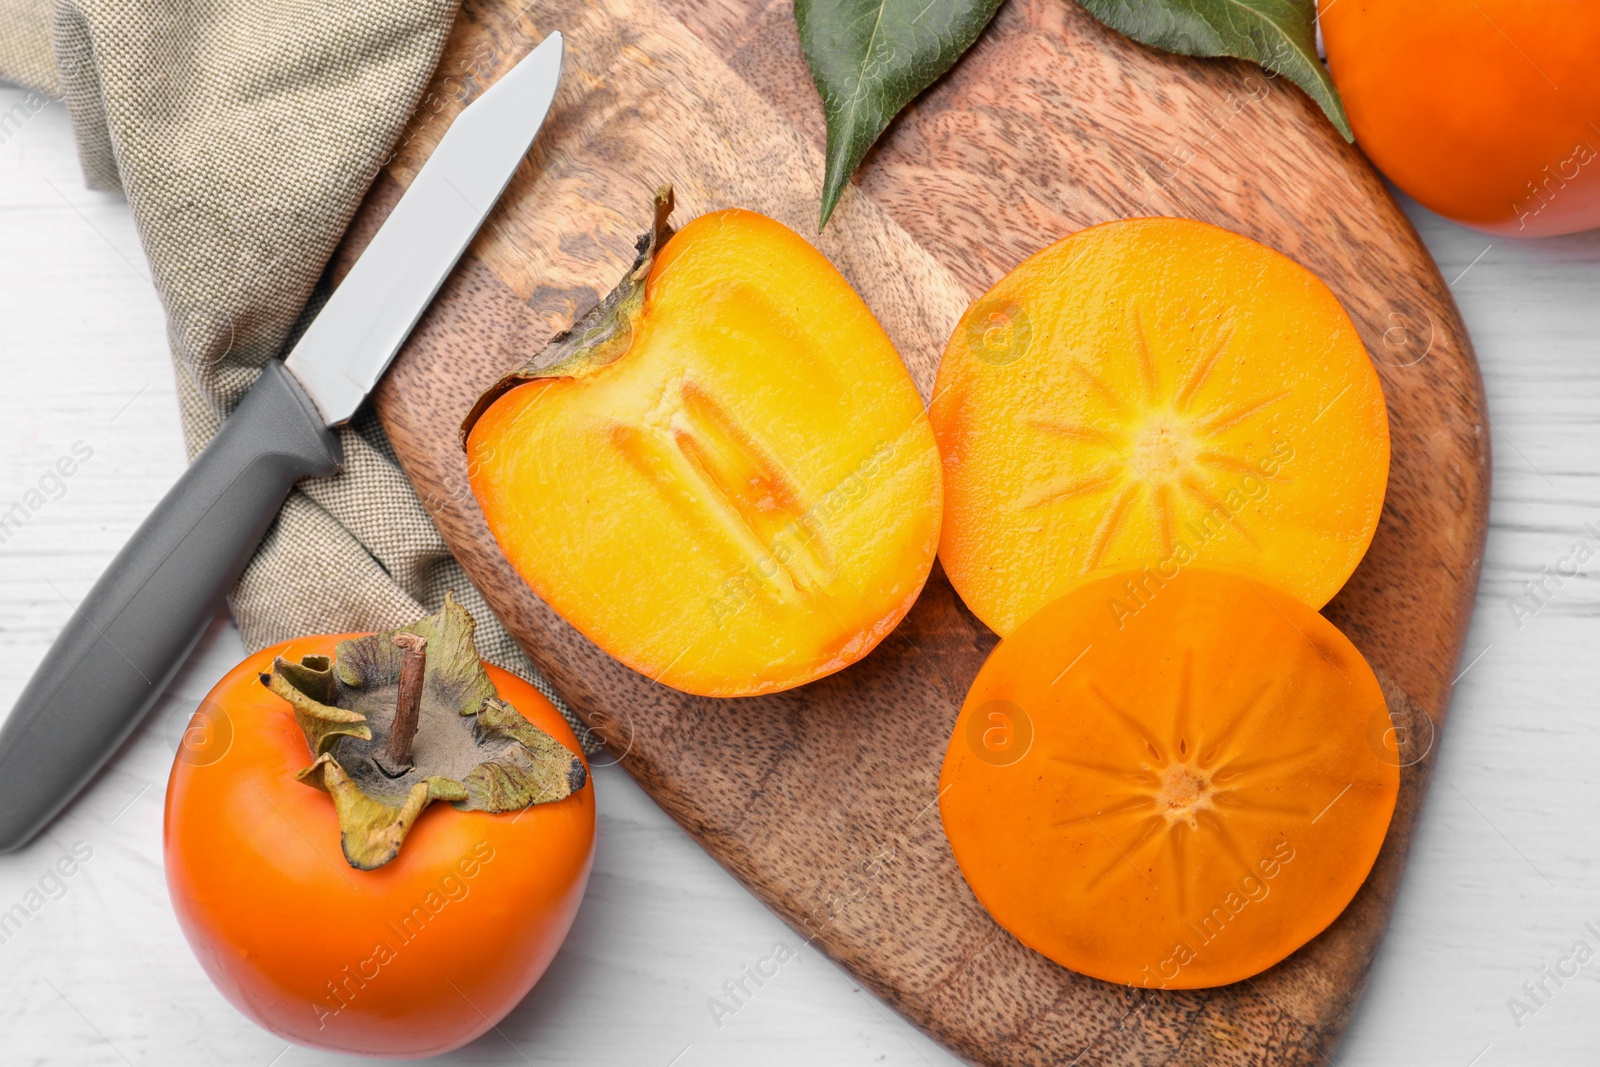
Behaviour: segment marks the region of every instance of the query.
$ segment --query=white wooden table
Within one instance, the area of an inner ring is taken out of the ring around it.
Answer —
[[[1494,429],[1494,496],[1483,580],[1450,723],[1396,913],[1364,1002],[1337,1057],[1339,1065],[1576,1065],[1600,1062],[1600,956],[1558,984],[1547,976],[1580,940],[1599,951],[1600,867],[1600,533],[1600,456],[1600,232],[1530,244],[1488,239],[1407,205],[1459,300],[1484,370]],[[64,108],[51,104],[0,140],[0,504],[37,505],[13,534],[0,528],[0,708],[8,708],[74,605],[184,465],[163,321],[125,203],[83,190]],[[601,827],[595,871],[577,924],[548,975],[496,1032],[443,1060],[455,1064],[712,1065],[949,1064],[955,1061],[809,948],[719,1028],[707,1005],[723,983],[781,941],[800,949],[801,939],[746,893],[614,767],[596,774]],[[288,1046],[240,1017],[207,982],[174,922],[161,869],[161,797],[177,734],[198,700],[243,653],[236,630],[222,617],[146,724],[68,812],[28,849],[0,858],[0,909],[36,901],[29,923],[0,945],[0,1064],[311,1065],[343,1059]],[[1532,616],[1518,619],[1510,601],[1584,539],[1597,554]],[[69,879],[52,879],[53,862],[74,847],[91,855]],[[50,474],[75,448],[81,461],[67,479]],[[0,86],[0,114],[25,95]]]

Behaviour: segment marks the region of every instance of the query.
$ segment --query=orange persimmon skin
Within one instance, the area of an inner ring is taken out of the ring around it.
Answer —
[[[1600,62],[1600,6],[1586,0],[1345,0],[1320,2],[1320,22],[1330,70],[1344,103],[1358,144],[1383,173],[1428,208],[1458,222],[1495,234],[1530,237],[1569,233],[1600,226]]]
[[[1378,681],[1360,654],[1334,626],[1291,596],[1237,573],[1193,567],[1146,591],[1143,603],[1131,616],[1111,609],[1126,597],[1123,573],[1090,578],[1000,642],[975,680],[951,738],[940,780],[940,810],[952,850],[979,902],[1019,940],[1064,966],[1105,981],[1161,988],[1198,988],[1235,982],[1274,965],[1316,935],[1340,914],[1365,879],[1383,843],[1396,801],[1400,763]]]
[[[1366,552],[1381,514],[1389,463],[1388,421],[1381,385],[1352,322],[1328,287],[1291,260],[1238,234],[1187,219],[1143,218],[1101,224],[1060,240],[1020,264],[966,311],[943,354],[930,412],[945,468],[945,518],[939,557],[954,587],[978,617],[1002,637],[1095,569],[1148,566],[1165,573],[1194,561],[1245,569],[1318,608],[1340,588]]]
[[[891,342],[860,297],[821,253],[781,223],[749,211],[725,209],[691,220],[666,243],[649,271],[643,313],[623,356],[586,376],[528,381],[499,398],[478,420],[467,439],[470,480],[491,530],[514,568],[547,603],[599,647],[649,678],[693,694],[731,698],[786,690],[841,669],[870,652],[908,611],[927,578],[937,548],[942,507],[940,462],[921,398]]]
[[[164,853],[169,892],[180,925],[207,975],[236,1008],[263,1028],[298,1044],[350,1053],[400,1058],[432,1056],[468,1043],[506,1015],[543,974],[573,922],[592,864],[595,818],[592,780],[570,797],[512,814],[464,813],[438,802],[420,815],[396,858],[372,872],[350,868],[340,849],[340,830],[329,795],[294,780],[312,758],[288,705],[258,681],[275,656],[329,655],[350,634],[297,639],[254,653],[221,680],[202,705],[190,730],[214,747],[180,747],[166,793]],[[576,754],[581,748],[559,712],[528,682],[485,664],[500,697]]]

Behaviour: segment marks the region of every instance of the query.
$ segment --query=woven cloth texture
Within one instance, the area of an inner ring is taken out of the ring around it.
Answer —
[[[263,4],[198,0],[0,0],[0,79],[66,98],[87,185],[124,192],[167,319],[185,440],[192,460],[271,359],[281,357],[326,297],[320,278],[368,187],[387,159],[432,74],[454,18],[458,0],[278,0]],[[250,650],[309,633],[380,630],[403,625],[439,608],[450,591],[478,620],[477,641],[482,657],[532,681],[558,705],[590,749],[593,740],[498,622],[451,554],[409,484],[369,406],[340,432],[346,462],[339,475],[298,484],[228,600]]]

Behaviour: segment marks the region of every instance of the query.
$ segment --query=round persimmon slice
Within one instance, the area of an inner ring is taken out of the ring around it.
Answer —
[[[1399,786],[1399,757],[1380,685],[1362,656],[1332,624],[1288,594],[1242,574],[1195,567],[1156,586],[1137,571],[1090,578],[1003,639],[978,674],[956,724],[941,774],[939,801],[945,831],[967,882],[988,912],[1020,941],[1066,967],[1103,980],[1155,988],[1198,988],[1235,982],[1276,964],[1326,928],[1346,907],[1367,876],[1387,833]],[[1129,613],[1129,587],[1143,588]]]
[[[1367,550],[1381,512],[1389,461],[1388,419],[1379,380],[1351,321],[1328,287],[1297,263],[1245,237],[1191,219],[1147,218],[1108,223],[1072,235],[1025,260],[966,312],[943,353],[931,415],[945,470],[945,517],[939,555],[952,583],[974,614],[1002,636],[1095,569],[1149,566],[1168,572],[1194,560],[1246,570],[1320,608],[1341,587]]]

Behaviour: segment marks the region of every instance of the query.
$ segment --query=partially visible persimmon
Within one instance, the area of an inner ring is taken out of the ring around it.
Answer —
[[[941,511],[940,464],[921,398],[885,332],[843,276],[806,240],[770,218],[744,210],[717,211],[670,230],[671,192],[665,189],[633,270],[600,306],[482,398],[463,429],[472,489],[505,556],[536,593],[598,646],[655,681],[702,696],[744,696],[784,690],[839,670],[867,654],[904,616],[927,578],[937,546]]]
[[[988,912],[1020,941],[1066,967],[1106,981],[1159,988],[1197,988],[1239,981],[1270,967],[1316,936],[1341,913],[1366,878],[1384,840],[1397,797],[1400,761],[1389,731],[1371,728],[1388,717],[1379,684],[1362,656],[1330,622],[1289,595],[1242,574],[1191,567],[1131,599],[1125,582],[1144,581],[1140,571],[1088,579],[1002,640],[980,670],[954,728],[939,783],[940,810],[952,850],[969,885]]]
[[[390,651],[388,635],[309,636],[257,652],[228,673],[202,703],[173,765],[165,810],[165,863],[170,895],[181,928],[208,976],[237,1009],[267,1030],[299,1044],[351,1053],[413,1059],[449,1051],[487,1031],[520,1001],[548,967],[575,917],[592,863],[595,817],[593,791],[571,730],[554,707],[530,684],[494,666],[479,665],[471,647],[471,618],[451,603],[446,614],[400,632],[429,635],[425,648]],[[427,656],[409,768],[392,778],[379,768],[391,750],[404,659]]]
[[[966,312],[944,351],[930,412],[945,468],[945,517],[939,559],[964,602],[1002,637],[1086,574],[1121,566],[1166,575],[1196,559],[1245,569],[1318,608],[1334,595],[1363,557],[1379,520],[1389,465],[1388,422],[1380,383],[1352,322],[1328,287],[1293,261],[1249,239],[1205,223],[1176,218],[1143,218],[1096,225],[1051,245],[1020,264]]]
[[[1455,221],[1493,233],[1522,237],[1563,234],[1600,226],[1600,4],[1589,0],[1320,0],[1320,23],[1330,69],[1360,147],[1385,175],[1427,207]]]

